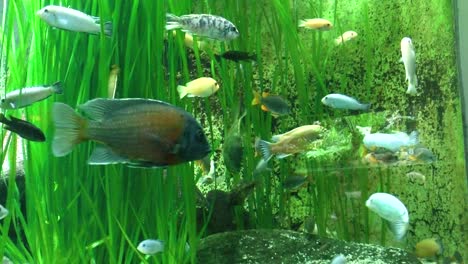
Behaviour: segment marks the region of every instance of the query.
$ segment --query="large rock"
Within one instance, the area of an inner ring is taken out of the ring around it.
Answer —
[[[206,264],[265,263],[271,264],[276,263],[299,263],[303,264],[310,263],[330,263],[332,259],[335,255],[341,254],[345,255],[348,263],[393,263],[397,264],[412,263],[421,263],[414,255],[401,249],[395,248],[389,248],[373,245],[349,242],[319,237],[314,235],[286,230],[247,230],[243,231],[226,232],[209,236],[201,240],[197,255],[197,262]]]

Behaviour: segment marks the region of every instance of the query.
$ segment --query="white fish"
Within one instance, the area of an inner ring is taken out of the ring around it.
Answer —
[[[39,86],[35,87],[28,87],[20,89],[7,93],[5,97],[1,99],[0,104],[0,108],[7,109],[16,109],[28,106],[34,103],[45,99],[55,93],[60,95],[62,92],[62,87],[61,82],[57,82],[50,85]]]
[[[410,172],[409,172],[405,175],[412,181],[416,181],[418,182],[425,183],[426,180],[426,176],[424,174],[414,171]]]
[[[212,78],[208,77],[203,77],[196,79],[187,83],[186,86],[178,85],[177,90],[181,99],[187,95],[189,97],[207,97],[213,94],[218,90],[219,90],[219,85],[217,81]]]
[[[340,255],[337,255],[332,259],[331,264],[344,264],[346,263],[346,259],[344,255],[342,254],[338,254]]]
[[[404,64],[406,75],[406,80],[408,81],[408,85],[407,94],[415,95],[417,93],[416,88],[417,84],[416,67],[416,57],[414,47],[410,38],[404,37],[401,41],[401,50],[402,56],[401,60]]]
[[[1,205],[0,206],[0,220],[6,217],[7,215],[8,217],[9,211]]]
[[[370,108],[370,104],[363,104],[351,97],[341,94],[329,94],[322,98],[321,102],[325,105],[329,106],[333,108],[339,109],[358,110],[362,110],[366,111]]]
[[[226,19],[222,17],[213,15],[205,14],[196,14],[184,15],[179,17],[172,14],[166,14],[166,30],[172,30],[180,28],[185,32],[192,35],[196,35],[201,37],[205,37],[217,40],[226,41],[232,40],[238,37],[239,33],[236,27],[233,23]]]
[[[405,235],[409,227],[409,215],[407,209],[403,203],[399,199],[392,195],[387,193],[375,193],[370,196],[366,202],[366,206],[371,210],[378,214],[382,218],[387,221],[388,226],[393,234],[398,240],[402,239]]]
[[[363,139],[363,143],[367,149],[378,148],[384,148],[389,150],[395,152],[399,150],[403,147],[407,147],[418,144],[418,134],[415,130],[409,135],[403,132],[398,132],[390,134],[380,133],[366,134]]]
[[[335,45],[340,45],[351,40],[352,40],[358,36],[358,34],[354,31],[347,31],[340,36],[335,39]]]
[[[158,239],[159,240],[152,239],[148,239],[139,243],[138,247],[137,245],[137,250],[146,255],[153,255],[164,251],[164,242]]]
[[[94,17],[86,14],[80,11],[70,8],[59,6],[53,5],[49,5],[39,10],[36,14],[49,25],[58,28],[78,32],[83,32],[93,34],[100,34],[101,30],[100,19],[99,17]],[[106,36],[111,37],[112,35],[112,22],[104,22],[103,31]]]

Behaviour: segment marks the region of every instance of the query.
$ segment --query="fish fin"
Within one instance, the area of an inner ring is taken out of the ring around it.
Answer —
[[[165,29],[168,30],[173,30],[177,29],[182,28],[182,24],[181,26],[178,22],[167,22],[165,26]]]
[[[403,57],[400,57],[399,62],[399,63],[403,63],[404,61],[403,62]]]
[[[271,140],[274,142],[278,142],[279,140],[284,134],[280,134],[272,136]]]
[[[249,59],[253,61],[257,61],[258,59],[257,54],[253,53],[250,53],[248,56]]]
[[[66,155],[71,152],[74,146],[79,143],[83,140],[84,128],[86,124],[86,120],[77,114],[74,109],[67,105],[62,103],[54,103],[52,113],[53,120],[55,127],[55,133],[52,144],[52,149],[54,156],[58,157]]]
[[[104,34],[108,37],[112,37],[113,31],[113,23],[110,21],[108,21],[104,23],[103,28]]]
[[[179,17],[175,15],[170,13],[166,13],[166,21],[169,22],[177,22],[177,24],[180,20],[180,18]]]
[[[257,139],[257,141],[255,145],[259,148],[258,149],[261,153],[264,160],[267,161],[271,158],[272,155],[271,150],[271,143],[260,139]]]
[[[54,93],[58,94],[62,94],[63,92],[63,87],[61,81],[58,81],[50,85],[51,86]]]
[[[280,153],[282,154],[277,154],[277,158],[280,159],[282,159],[292,155],[293,154],[288,154]]]
[[[9,123],[9,121],[3,113],[0,113],[0,123],[4,123],[6,126],[8,121]]]
[[[388,227],[398,241],[402,240],[404,238],[409,227],[408,223],[406,222],[401,221],[391,222],[387,220],[385,220],[386,223]]]
[[[260,104],[261,100],[261,96],[260,93],[256,92],[257,91],[253,91],[254,95],[254,99],[253,99],[251,104],[253,105],[257,105]]]
[[[262,104],[261,106],[261,110],[265,112],[268,112],[269,110],[266,106]],[[272,115],[274,115],[273,113]]]
[[[307,20],[300,20],[298,24],[298,27],[305,27],[307,22]]]
[[[12,108],[15,109],[16,108],[16,104],[13,102],[11,102],[9,103]],[[30,105],[29,103],[28,105]]]
[[[178,85],[177,88],[177,90],[179,94],[180,99],[184,98],[188,93],[187,91],[187,87],[186,86]]]
[[[412,131],[409,136],[409,139],[408,144],[411,145],[417,145],[419,141],[418,136],[418,132],[416,131]]]
[[[362,110],[365,111],[369,111],[370,107],[371,107],[371,103],[366,103],[368,104],[361,104]]]
[[[125,163],[129,162],[129,160],[120,156],[114,152],[113,153],[112,149],[107,146],[100,144],[98,145],[96,145],[96,146],[88,160],[88,164],[91,165],[104,165],[108,164]]]
[[[413,84],[409,82],[407,91],[406,92],[406,93],[411,95],[415,95],[417,94],[417,90],[416,89],[415,84]]]

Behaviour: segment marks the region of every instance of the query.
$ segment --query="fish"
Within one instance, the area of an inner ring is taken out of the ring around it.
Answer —
[[[436,161],[436,158],[432,151],[424,147],[422,147],[418,146],[413,149],[411,149],[408,151],[409,157],[408,155],[408,159],[412,161],[427,162],[432,162]]]
[[[291,110],[289,105],[287,101],[280,96],[276,95],[271,95],[267,92],[265,92],[261,95],[257,92],[254,91],[254,98],[252,101],[252,105],[256,105],[261,104],[262,110],[265,111],[270,111],[272,115],[276,117],[290,114]]]
[[[224,142],[222,152],[223,158],[226,168],[229,172],[234,174],[239,173],[242,166],[243,159],[244,155],[244,150],[243,141],[240,132],[240,126],[242,119],[245,117],[246,113],[245,111],[236,121],[233,125],[228,132]]]
[[[196,163],[200,165],[202,169],[204,175],[200,178],[198,182],[202,185],[210,184],[214,181],[215,171],[215,165],[214,160],[210,159],[210,155],[208,155],[201,160],[197,160]]]
[[[401,240],[406,234],[408,230],[409,226],[409,215],[406,207],[399,199],[392,195],[387,193],[373,193],[368,199],[365,204],[368,208],[376,213],[385,220],[388,226],[393,234],[397,240]]]
[[[333,27],[333,25],[329,20],[321,18],[314,18],[312,19],[304,19],[299,21],[298,27],[302,27],[316,30],[323,31],[327,31],[332,29]]]
[[[91,165],[100,165],[122,163],[135,167],[163,167],[201,159],[210,153],[211,149],[201,126],[192,115],[182,109],[162,101],[136,98],[117,99],[97,98],[77,107],[85,114],[86,118],[78,114],[68,105],[61,103],[54,103],[52,113],[53,121],[55,128],[55,133],[52,144],[52,149],[54,156],[59,157],[69,154],[76,144],[90,140],[99,143],[94,150],[87,163]]]
[[[0,204],[0,220],[8,216],[9,212],[7,209]]]
[[[306,185],[310,180],[310,178],[306,176],[300,175],[291,175],[284,179],[282,183],[282,187],[287,190],[296,190]]]
[[[221,54],[215,54],[215,56],[218,60],[222,58],[225,59],[237,62],[242,61],[257,61],[257,56],[255,53],[240,51],[230,50],[232,51],[227,51]]]
[[[414,250],[415,255],[419,258],[433,258],[443,253],[443,247],[441,243],[438,239],[432,238],[427,238],[429,239],[424,239],[418,242],[415,246],[415,252]]]
[[[416,182],[416,181],[424,183],[426,180],[426,176],[424,174],[414,171],[410,172],[409,171],[406,175],[410,180],[411,181]]]
[[[219,86],[218,82],[212,78],[208,77],[201,77],[199,78],[194,80],[187,83],[186,86],[180,85],[177,88],[178,94],[179,92],[180,99],[184,98],[185,96],[192,97],[207,97],[213,94],[218,91],[220,87]]]
[[[340,94],[329,94],[325,96],[324,96],[321,101],[323,104],[333,108],[340,109],[355,110],[359,110],[368,111],[371,105],[372,104],[365,104],[361,103],[355,99],[346,95]]]
[[[81,11],[66,7],[53,5],[49,5],[36,12],[36,15],[40,17],[46,23],[53,27],[71,31],[88,33],[97,35],[101,33],[101,19],[98,17],[91,16],[82,12]],[[108,37],[112,37],[113,30],[113,26],[112,22],[108,21],[103,24],[103,33]]]
[[[137,249],[137,250],[146,255],[154,255],[156,254],[164,251],[165,244],[162,240],[156,239],[149,239],[142,241],[138,244]]]
[[[355,31],[347,31],[340,36],[335,39],[335,45],[340,45],[351,40],[355,39],[358,35]]]
[[[111,69],[109,74],[108,87],[108,98],[114,99],[115,98],[116,88],[117,88],[118,74],[121,72],[119,66],[115,65],[115,64],[111,66]]]
[[[17,109],[25,107],[31,105],[36,102],[43,100],[49,97],[53,94],[63,94],[62,83],[59,81],[50,85],[46,85],[31,87],[27,87],[12,91],[6,94],[4,98],[0,99],[0,108],[7,109]]]
[[[406,93],[412,95],[418,94],[416,88],[418,82],[416,74],[416,57],[414,47],[411,39],[405,36],[401,41],[401,50],[402,56],[400,61],[403,62],[405,69],[406,81],[408,81],[408,87]]]
[[[384,148],[393,152],[399,151],[402,147],[407,147],[419,144],[418,143],[418,135],[417,131],[413,131],[409,135],[403,132],[398,132],[390,134],[382,133],[370,133],[365,135],[363,139],[363,144],[367,149],[380,148]]]
[[[5,115],[0,112],[0,123],[4,123],[4,128],[19,135],[21,137],[30,141],[45,142],[46,138],[43,132],[39,128],[32,124],[24,120],[16,118],[10,115],[8,120]]]
[[[306,125],[294,129],[283,134],[273,136],[272,139],[273,143],[269,142],[259,139],[257,139],[256,145],[258,149],[262,154],[263,160],[268,161],[274,154],[280,159],[284,158],[293,154],[301,153],[307,149],[310,143],[320,138],[322,133],[325,131],[323,127],[319,125]]]
[[[205,14],[193,14],[178,16],[167,13],[166,16],[166,24],[165,29],[167,30],[182,29],[183,32],[199,36],[221,41],[228,41],[236,39],[240,35],[239,32],[234,24],[228,20],[222,17],[213,15]]]
[[[184,45],[189,48],[192,49],[194,49],[194,38],[191,34],[187,33],[185,33],[184,38]],[[208,44],[207,42],[197,39],[197,46],[198,50],[202,51],[206,51],[209,49]],[[174,37],[178,34],[177,33],[176,31],[173,31],[173,35]]]
[[[340,255],[337,255],[332,259],[331,264],[345,264],[346,262],[346,257],[342,254],[338,254]]]

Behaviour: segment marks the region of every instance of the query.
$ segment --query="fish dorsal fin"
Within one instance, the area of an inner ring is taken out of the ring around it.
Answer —
[[[99,98],[88,101],[84,104],[77,106],[82,111],[90,118],[94,120],[99,121],[105,119],[114,113],[121,110],[126,108],[130,108],[134,107],[138,105],[140,106],[145,104],[152,105],[161,105],[174,107],[174,106],[165,102],[157,100],[145,99],[138,98],[120,99],[116,99]]]
[[[129,162],[129,160],[125,158],[120,156],[112,151],[111,149],[106,146],[102,145],[96,145],[96,146],[88,160],[88,164],[93,165],[103,165],[108,164],[125,163]]]

